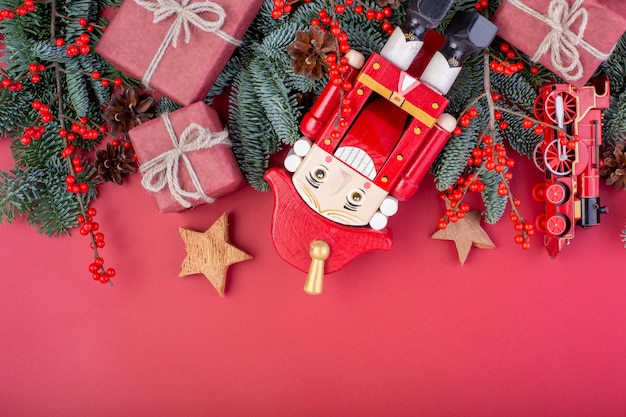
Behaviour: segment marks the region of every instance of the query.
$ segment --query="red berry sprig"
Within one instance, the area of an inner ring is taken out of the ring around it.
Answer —
[[[23,4],[19,6],[14,9],[9,9],[3,8],[5,9],[0,10],[0,22],[6,19],[13,19],[16,15],[20,16],[24,16],[31,12],[35,11],[36,8],[34,0],[25,0]]]
[[[480,180],[482,172],[491,171],[497,173],[500,177],[497,188],[498,196],[507,196],[511,204],[510,218],[514,220],[514,229],[518,232],[515,236],[515,241],[525,250],[530,248],[530,238],[534,233],[534,228],[532,223],[524,220],[519,212],[520,200],[512,195],[509,184],[513,176],[511,169],[515,164],[514,160],[507,156],[505,147],[500,143],[495,142],[491,136],[484,133],[478,136],[478,141],[467,161],[466,173],[460,177],[455,184],[442,193],[441,197],[449,201],[448,207],[438,223],[439,229],[445,229],[450,222],[456,222],[464,217],[470,209],[469,205],[464,200],[468,192],[482,193],[485,189],[485,184]],[[478,109],[471,107],[459,117],[459,123],[453,134],[457,136],[461,135],[462,129],[468,127],[474,118],[478,117]],[[502,119],[502,111],[495,111],[493,115],[498,127],[502,130],[508,129],[508,123]],[[497,101],[501,99],[500,94],[494,93],[491,96],[492,100]]]
[[[95,208],[91,207],[87,209],[86,216],[81,214],[77,216],[77,220],[80,226],[79,233],[84,236],[90,236],[91,240],[90,246],[94,251],[95,256],[94,261],[90,264],[88,269],[92,276],[93,279],[104,284],[109,282],[116,274],[115,268],[104,268],[104,259],[98,255],[98,249],[104,248],[105,244],[105,237],[102,232],[98,232],[99,228],[99,224],[93,220],[97,213]]]

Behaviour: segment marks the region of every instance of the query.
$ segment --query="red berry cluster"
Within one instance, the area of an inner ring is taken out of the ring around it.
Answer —
[[[489,1],[487,0],[478,0],[475,4],[474,6],[476,11],[482,11],[486,10],[489,6]]]
[[[73,138],[75,138],[77,134],[85,140],[97,140],[100,134],[106,132],[106,127],[102,126],[88,127],[89,121],[86,117],[81,117],[78,123],[72,123],[70,127],[71,133],[67,133],[67,138],[70,143],[73,140],[71,134],[72,133],[74,134]],[[63,138],[62,131],[61,130],[59,133]]]
[[[525,67],[525,65],[515,50],[506,42],[501,42],[499,49],[505,58],[503,59],[496,57],[490,62],[490,69],[498,73],[502,73],[507,76],[514,74],[519,71],[522,71]],[[513,62],[516,58],[518,62]]]
[[[67,175],[65,179],[66,183],[66,190],[71,193],[78,194],[86,194],[89,190],[89,185],[86,183],[79,183],[74,175]],[[76,173],[76,168],[80,165],[79,172],[84,168],[80,164],[80,159],[78,162],[79,165],[74,165],[74,170]]]
[[[34,0],[25,0],[24,3],[13,10],[5,9],[0,10],[0,22],[6,19],[13,19],[16,14],[20,16],[25,16],[26,14],[35,10],[35,4]]]
[[[534,226],[530,221],[521,219],[517,213],[512,210],[509,215],[510,220],[514,225],[514,229],[519,233],[514,236],[515,243],[520,244],[522,249],[526,250],[530,248],[531,244],[530,245],[529,237],[534,235]],[[514,199],[514,203],[517,207],[521,204],[519,199]]]
[[[42,137],[45,132],[45,128],[42,126],[28,126],[24,131],[21,137],[20,142],[26,146],[30,145],[33,141],[37,141]]]
[[[29,73],[31,74],[30,81],[35,84],[40,82],[41,78],[40,73],[42,73],[47,68],[42,64],[38,64],[32,63],[28,65]]]
[[[499,52],[502,57],[492,56],[493,59],[490,63],[490,69],[496,72],[509,76],[525,69],[526,68],[526,64],[523,59],[510,44],[506,42],[502,42],[499,47]],[[531,65],[530,70],[533,74],[538,74],[539,70],[537,66]]]
[[[87,208],[86,216],[81,214],[77,216],[77,220],[80,226],[79,233],[84,236],[90,236],[92,241],[89,246],[95,251],[94,263],[93,261],[89,266],[89,270],[92,274],[93,279],[102,283],[106,283],[117,274],[114,268],[104,269],[104,259],[98,255],[97,249],[103,248],[105,245],[105,237],[102,232],[98,232],[99,228],[99,223],[95,222],[93,218],[98,214],[94,208]]]
[[[73,171],[73,172],[77,173],[81,173],[84,169],[83,165],[82,164],[82,158],[78,156],[74,156],[71,160]]]
[[[85,55],[89,54],[91,51],[91,47],[89,44],[91,40],[89,33],[94,31],[94,26],[85,18],[76,19],[68,18],[73,21],[77,21],[80,26],[85,27],[86,32],[83,33],[69,45],[66,48],[66,54],[70,57],[74,57],[80,54]],[[66,47],[66,40],[60,37],[55,39],[55,45],[58,47]]]
[[[274,0],[274,8],[271,14],[273,19],[280,19],[284,15],[286,15],[290,13],[292,9],[292,2],[287,1],[283,0]],[[305,4],[310,2],[310,0],[305,0]]]
[[[102,78],[100,73],[98,72],[92,72],[91,77],[95,80],[100,80],[103,87],[109,87],[111,83],[112,82],[115,87],[119,87],[123,84],[123,80],[122,79],[118,77],[113,79],[113,80],[108,79],[104,79]]]
[[[11,80],[11,79],[7,77],[3,77],[0,81],[0,86],[1,88],[5,88],[11,91],[18,91],[22,90],[23,86],[22,82],[18,80]]]
[[[45,124],[50,122],[53,118],[52,114],[50,110],[49,106],[43,103],[39,100],[35,99],[32,103],[32,107],[37,111],[38,111],[41,121]]]

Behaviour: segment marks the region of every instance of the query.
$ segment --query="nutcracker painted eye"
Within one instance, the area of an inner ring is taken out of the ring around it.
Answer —
[[[364,203],[365,199],[365,194],[364,190],[356,188],[352,190],[347,194],[346,199],[346,203],[344,206],[345,210],[355,211]]]
[[[328,167],[321,165],[314,167],[306,178],[307,181],[312,187],[317,188],[319,187],[321,183],[325,182],[328,177]]]

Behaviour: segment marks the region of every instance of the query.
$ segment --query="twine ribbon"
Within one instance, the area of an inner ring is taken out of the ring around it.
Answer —
[[[570,6],[567,0],[551,0],[546,16],[518,0],[509,0],[510,4],[539,20],[549,26],[551,30],[541,43],[531,59],[537,62],[546,52],[550,53],[551,62],[555,70],[561,73],[564,79],[568,81],[576,81],[582,78],[584,71],[580,58],[580,54],[577,48],[579,46],[588,52],[595,58],[603,61],[609,58],[611,52],[607,53],[600,51],[583,39],[588,19],[587,10],[582,7],[583,0],[577,0]],[[571,26],[580,19],[580,26],[577,32],[572,31]]]
[[[173,145],[173,149],[161,154],[141,165],[140,170],[142,174],[142,186],[149,191],[159,192],[167,186],[174,199],[185,208],[189,208],[199,200],[211,204],[215,199],[205,194],[199,179],[187,155],[190,152],[210,148],[217,145],[231,146],[227,131],[212,132],[210,128],[205,128],[195,123],[188,126],[178,140],[167,112],[161,116]],[[184,163],[190,175],[192,183],[196,191],[189,191],[182,188],[180,182],[178,174],[179,170],[179,165],[181,158]]]
[[[184,41],[186,45],[190,42],[192,33],[192,26],[206,32],[216,34],[228,42],[237,46],[241,45],[241,41],[221,30],[226,17],[224,9],[218,4],[207,0],[190,4],[190,0],[183,0],[179,3],[175,0],[159,0],[155,1],[135,0],[138,5],[155,14],[152,23],[156,24],[172,16],[176,16],[144,75],[142,81],[145,86],[149,86],[151,80],[159,64],[170,46],[176,49],[181,30],[184,29]],[[208,20],[199,15],[204,12],[211,12],[217,20]]]

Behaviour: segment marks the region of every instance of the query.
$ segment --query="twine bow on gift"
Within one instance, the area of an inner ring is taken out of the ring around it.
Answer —
[[[531,59],[537,62],[542,55],[549,51],[552,64],[555,70],[559,72],[565,80],[572,82],[581,79],[584,71],[577,46],[581,47],[592,55],[595,59],[604,60],[609,59],[610,53],[603,53],[583,39],[588,17],[587,10],[582,7],[583,0],[577,0],[570,6],[567,0],[552,0],[549,5],[547,15],[541,13],[524,4],[521,0],[509,0],[510,4],[539,20],[549,26],[551,30],[544,39]],[[580,19],[579,31],[575,32],[570,27]]]
[[[164,113],[162,117],[168,133],[173,144],[173,149],[161,154],[141,165],[140,170],[142,174],[142,184],[147,191],[158,192],[167,186],[173,197],[183,208],[190,208],[197,200],[212,203],[215,199],[206,195],[198,177],[187,155],[190,152],[210,148],[217,145],[224,145],[231,146],[227,131],[214,132],[197,124],[193,123],[186,128],[178,140],[168,114]],[[188,191],[181,187],[178,174],[179,170],[179,162],[182,159],[190,175],[191,181],[196,191]]]
[[[142,81],[144,85],[148,86],[159,64],[170,45],[176,49],[182,27],[185,33],[184,40],[187,45],[191,41],[192,26],[203,31],[216,34],[228,42],[237,46],[241,45],[241,41],[221,30],[227,14],[220,5],[210,1],[203,1],[190,4],[190,0],[184,0],[180,3],[175,0],[159,0],[155,1],[135,0],[138,5],[155,14],[152,23],[156,24],[172,16],[176,16],[155,55],[145,72]],[[216,16],[217,20],[208,20],[199,15],[204,12],[209,12]]]

